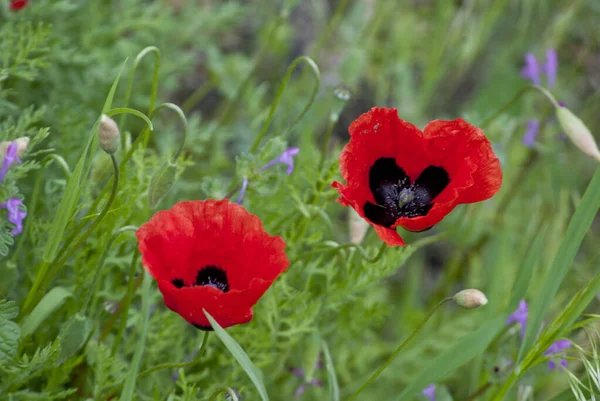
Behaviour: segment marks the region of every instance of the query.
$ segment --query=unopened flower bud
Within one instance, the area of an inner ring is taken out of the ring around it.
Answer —
[[[7,151],[10,144],[14,142],[17,146],[16,156],[21,157],[24,153],[30,141],[30,137],[20,137],[13,141],[6,141],[0,142],[0,159],[3,158]]]
[[[561,126],[567,135],[571,140],[581,151],[599,161],[600,161],[600,151],[591,133],[584,123],[566,107],[558,106],[556,109],[556,115]]]
[[[481,291],[474,289],[468,289],[459,292],[454,295],[453,299],[455,303],[463,308],[468,309],[473,309],[482,306],[487,305],[488,301],[485,295]]]
[[[359,216],[352,208],[348,208],[348,218],[349,230],[350,242],[354,244],[360,244],[366,235],[369,225],[366,221]]]
[[[161,201],[171,188],[176,178],[177,164],[170,161],[172,160],[168,160],[164,163],[160,165],[154,173],[151,179],[148,192],[148,198],[150,207],[153,208]]]
[[[109,154],[115,153],[118,148],[120,140],[120,136],[119,129],[115,121],[106,115],[103,114],[100,119],[99,128],[98,134],[99,144],[102,150]]]

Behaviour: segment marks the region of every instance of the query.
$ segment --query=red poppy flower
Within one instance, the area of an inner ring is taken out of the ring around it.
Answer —
[[[423,132],[413,125],[400,119],[396,109],[382,108],[373,108],[353,122],[349,129],[351,137],[340,156],[340,169],[347,186],[335,181],[332,185],[341,194],[340,203],[355,209],[359,215],[373,225],[380,238],[390,246],[405,246],[404,242],[395,229],[399,226],[411,231],[426,230],[439,222],[459,204],[477,202],[490,198],[499,190],[502,180],[500,164],[482,130],[459,118],[451,121],[435,120],[428,124]]]
[[[28,0],[12,0],[10,6],[11,11],[18,11],[25,7],[27,4]]]
[[[231,203],[227,199],[219,201],[212,200],[180,202],[169,210],[156,213],[148,222],[140,227],[137,234],[144,267],[157,281],[159,289],[163,295],[166,306],[200,329],[210,330],[211,326],[201,309],[206,309],[223,328],[248,322],[252,319],[252,307],[280,274],[287,268],[289,262],[284,252],[285,242],[279,237],[269,235],[264,230],[260,219],[246,211],[242,206]]]

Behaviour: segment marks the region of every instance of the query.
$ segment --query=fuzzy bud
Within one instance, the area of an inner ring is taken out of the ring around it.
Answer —
[[[567,135],[571,140],[581,151],[599,161],[600,161],[600,151],[591,133],[584,123],[566,107],[558,106],[556,109],[556,115],[561,126]]]
[[[99,128],[98,134],[99,144],[102,150],[109,154],[115,153],[118,148],[120,140],[120,134],[119,129],[115,121],[106,115],[103,114],[100,119]]]
[[[150,207],[153,208],[160,202],[172,187],[176,177],[177,168],[177,164],[168,160],[164,163],[160,165],[154,173],[151,179],[148,192],[148,198]]]
[[[6,141],[0,142],[0,159],[3,158],[7,151],[10,144],[14,141],[17,145],[17,149],[16,156],[21,157],[24,153],[27,148],[30,141],[30,137],[20,137],[13,141]]]
[[[453,298],[454,302],[461,307],[467,309],[474,309],[486,305],[488,301],[485,295],[481,291],[474,289],[466,289],[455,294]]]

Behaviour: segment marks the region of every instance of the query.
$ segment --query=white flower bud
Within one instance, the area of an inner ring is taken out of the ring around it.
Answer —
[[[118,148],[120,140],[120,134],[119,129],[115,121],[106,115],[103,114],[100,119],[99,128],[98,134],[99,144],[102,150],[109,154],[115,153]]]
[[[20,137],[13,141],[6,141],[0,142],[0,159],[3,158],[7,151],[10,144],[14,142],[17,144],[17,151],[16,156],[21,157],[27,148],[30,141],[30,137]]]
[[[468,309],[473,309],[482,306],[487,305],[488,301],[485,295],[481,291],[474,289],[467,289],[461,291],[454,295],[453,299],[455,303],[463,308]]]
[[[584,123],[568,109],[565,107],[558,106],[556,109],[556,115],[561,126],[567,135],[571,140],[581,151],[599,161],[600,161],[600,151],[591,133]]]
[[[354,244],[360,244],[366,235],[369,225],[366,221],[359,216],[352,208],[348,208],[348,218],[349,230],[350,242]]]

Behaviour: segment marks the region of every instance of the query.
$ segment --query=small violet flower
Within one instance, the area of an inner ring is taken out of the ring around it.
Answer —
[[[551,356],[555,355],[564,356],[563,351],[570,347],[571,347],[571,341],[562,339],[554,343],[545,351],[544,355]],[[554,370],[556,366],[555,362],[551,360],[547,363],[550,370]],[[567,360],[563,358],[560,358],[560,365],[566,368],[567,364]]]
[[[509,316],[506,322],[506,325],[509,325],[513,323],[517,323],[521,325],[521,340],[525,336],[526,325],[528,317],[528,306],[525,300],[521,300],[517,309],[514,313]]]
[[[546,53],[546,61],[543,67],[543,70],[546,75],[547,79],[547,83],[548,87],[552,88],[555,86],[556,78],[557,74],[558,64],[557,52],[553,49],[548,49]]]
[[[529,80],[536,85],[540,85],[541,83],[540,72],[540,68],[538,64],[537,60],[533,54],[528,52],[525,56],[525,65],[521,72],[522,77]]]
[[[0,208],[5,208],[8,212],[8,221],[16,226],[11,231],[11,235],[16,235],[20,234],[23,230],[23,220],[27,215],[26,211],[25,211],[20,208],[24,206],[22,201],[17,198],[12,198],[5,202],[0,204]]]
[[[299,397],[307,390],[307,386],[320,387],[323,385],[322,381],[316,378],[312,378],[308,383],[305,377],[304,370],[301,368],[291,368],[290,371],[293,375],[301,379],[303,382],[296,390],[294,394],[296,398]],[[319,360],[315,365],[315,369],[321,369],[322,365]]]
[[[294,166],[293,161],[293,157],[299,153],[300,149],[298,148],[289,148],[276,158],[267,163],[264,167],[261,168],[261,171],[263,171],[274,165],[278,163],[286,164],[288,166],[286,172],[289,176],[293,172]]]
[[[20,163],[20,160],[17,154],[18,150],[18,145],[16,142],[12,142],[8,147],[4,156],[2,164],[0,168],[0,182],[2,182],[8,170],[12,164],[16,163]]]
[[[435,401],[436,399],[435,395],[436,385],[434,384],[430,384],[430,385],[426,387],[422,390],[422,394],[426,396],[430,401]]]
[[[524,145],[529,148],[531,148],[535,145],[535,141],[539,131],[540,126],[540,122],[534,119],[527,122],[527,128],[522,140]]]
[[[546,53],[546,59],[544,64],[541,68],[536,58],[532,53],[528,52],[525,56],[525,65],[521,71],[521,76],[536,85],[541,85],[541,73],[545,73],[547,86],[551,88],[555,87],[558,65],[558,59],[556,50],[552,49],[548,49]]]
[[[289,148],[276,158],[270,161],[264,166],[260,170],[261,172],[279,163],[288,165],[287,166],[286,172],[289,176],[293,172],[294,168],[293,157],[299,153],[300,149],[298,148]],[[247,187],[248,183],[248,179],[246,176],[243,180],[241,189],[238,196],[237,203],[241,204],[243,200]]]

